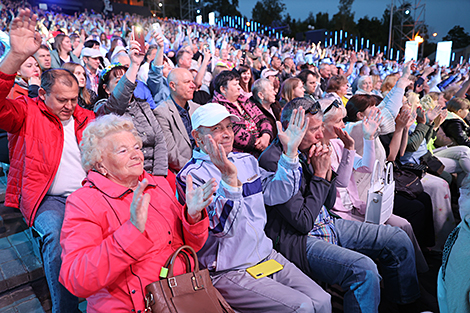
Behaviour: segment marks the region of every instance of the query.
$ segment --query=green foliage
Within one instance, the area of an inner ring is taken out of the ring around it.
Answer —
[[[443,37],[443,40],[448,41],[453,41],[452,47],[453,49],[457,49],[466,47],[470,45],[470,35],[466,32],[465,31],[463,27],[456,25],[458,26],[454,26],[451,30],[449,30],[447,35]]]
[[[252,19],[255,21],[267,26],[272,26],[274,21],[282,21],[282,14],[286,8],[285,4],[280,0],[259,0],[257,2],[252,10]]]
[[[240,12],[238,10],[239,1],[237,0],[204,0],[205,7],[205,11],[207,12],[216,11],[219,13],[219,16],[242,16]]]
[[[355,0],[339,0],[340,3],[338,7],[339,11],[333,17],[332,23],[333,25],[333,30],[342,30],[340,29],[347,30],[352,33],[356,31],[356,24],[354,21],[354,12],[351,12],[352,5]]]
[[[369,39],[372,42],[378,45],[387,45],[388,36],[384,36],[384,26],[381,20],[379,20],[376,16],[371,19],[367,16],[359,19],[357,25],[357,30],[359,34],[357,34],[361,37]]]

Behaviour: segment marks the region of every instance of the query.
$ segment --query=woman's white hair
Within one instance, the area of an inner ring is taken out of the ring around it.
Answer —
[[[82,140],[80,144],[81,156],[81,162],[83,169],[87,172],[95,167],[95,165],[102,161],[103,147],[101,143],[102,140],[109,135],[120,132],[125,131],[131,132],[142,147],[142,141],[137,132],[131,119],[113,114],[109,114],[97,118],[88,125],[84,131]]]
[[[370,78],[372,83],[372,79],[371,76],[367,75],[363,75],[358,78],[357,85],[358,88],[363,89],[362,87],[365,80],[369,78],[369,80]]]
[[[330,97],[319,100],[323,114],[323,122],[329,121],[337,112],[339,109],[342,113],[342,117],[346,116],[346,109],[343,104],[343,103],[339,97]],[[340,103],[339,107],[333,106],[325,113],[325,110],[332,104],[334,100],[336,100]]]

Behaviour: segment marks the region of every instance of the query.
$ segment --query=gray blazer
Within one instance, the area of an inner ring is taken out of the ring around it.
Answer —
[[[165,101],[161,102],[153,111],[161,127],[164,134],[168,152],[169,169],[176,173],[180,171],[183,166],[192,158],[192,149],[189,137],[183,122],[175,105],[170,96]],[[189,112],[190,116],[200,105],[197,104],[190,100],[188,103],[190,108]]]
[[[168,174],[168,164],[166,144],[162,130],[149,105],[146,101],[133,97],[133,93],[136,85],[128,80],[125,74],[121,79],[108,99],[102,99],[95,104],[95,112],[99,115],[103,115],[112,113],[129,117],[133,120],[134,125],[143,143],[142,151],[144,155],[144,168],[149,174],[165,176]]]

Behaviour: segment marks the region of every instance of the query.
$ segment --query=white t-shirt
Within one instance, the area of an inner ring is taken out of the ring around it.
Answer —
[[[48,195],[63,196],[67,196],[82,186],[81,183],[86,176],[86,174],[81,165],[80,159],[81,157],[79,148],[76,136],[75,137],[74,120],[72,116],[68,121],[62,121],[64,132],[64,144],[60,164],[52,184],[47,193]]]

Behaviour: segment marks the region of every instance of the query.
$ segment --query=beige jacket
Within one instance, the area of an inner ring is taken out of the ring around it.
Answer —
[[[179,172],[184,165],[192,158],[192,149],[189,137],[183,122],[176,107],[176,105],[170,96],[168,99],[160,103],[153,111],[163,131],[167,145],[169,169],[175,173]],[[200,105],[197,104],[190,100],[188,102],[190,109],[189,111],[190,117]]]

